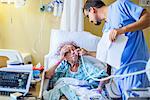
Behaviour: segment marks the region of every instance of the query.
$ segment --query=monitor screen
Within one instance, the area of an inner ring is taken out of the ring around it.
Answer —
[[[31,73],[27,72],[14,72],[4,71],[0,71],[0,88],[5,87],[6,88],[21,89],[26,89],[26,86],[28,81],[29,75]]]

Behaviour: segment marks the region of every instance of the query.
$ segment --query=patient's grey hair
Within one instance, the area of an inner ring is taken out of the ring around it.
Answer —
[[[61,49],[66,45],[73,45],[76,49],[80,47],[73,41],[66,41],[68,42],[64,42],[60,44],[57,50],[56,55],[59,56],[60,54]]]

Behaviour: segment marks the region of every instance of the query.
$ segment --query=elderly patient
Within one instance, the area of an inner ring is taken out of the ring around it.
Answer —
[[[44,92],[44,99],[49,100],[59,100],[62,95],[66,95],[64,96],[69,100],[77,100],[88,99],[87,93],[88,95],[90,94],[86,92],[90,92],[90,90],[98,87],[99,83],[99,82],[94,81],[90,76],[97,78],[102,78],[107,76],[107,73],[103,70],[99,68],[101,67],[96,67],[89,62],[88,61],[82,62],[80,56],[78,52],[79,50],[79,48],[75,43],[71,42],[64,42],[60,47],[58,51],[59,57],[60,55],[60,60],[46,72],[46,77],[50,79],[50,81],[55,83],[53,89]]]

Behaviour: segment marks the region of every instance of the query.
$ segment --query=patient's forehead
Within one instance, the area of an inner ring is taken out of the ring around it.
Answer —
[[[74,45],[66,44],[68,45],[64,45],[61,49],[61,50],[68,49],[75,49],[75,46]]]
[[[73,45],[65,45],[66,47],[71,48],[75,48],[75,46]]]

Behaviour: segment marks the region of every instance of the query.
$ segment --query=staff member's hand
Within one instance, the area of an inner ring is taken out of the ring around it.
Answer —
[[[109,36],[110,41],[113,42],[115,41],[118,35],[126,33],[125,32],[125,28],[123,26],[122,28],[116,29],[111,30]]]

